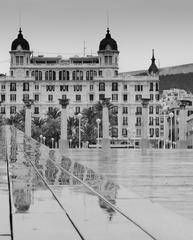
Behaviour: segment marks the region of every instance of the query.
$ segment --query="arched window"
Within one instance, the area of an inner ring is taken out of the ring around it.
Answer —
[[[105,83],[99,83],[99,91],[105,91]]]
[[[46,71],[45,74],[45,80],[48,80],[48,71]]]
[[[94,77],[97,77],[97,73],[98,72],[94,71]]]
[[[90,72],[88,70],[86,73],[86,80],[90,80]]]
[[[64,72],[60,71],[59,72],[59,80],[63,80],[62,74],[63,75],[62,73]]]
[[[75,80],[76,80],[76,71],[73,71],[72,75],[72,79]]]
[[[69,71],[66,71],[66,80],[69,80],[70,76],[69,78]]]
[[[83,80],[83,71],[80,71],[80,80]]]
[[[52,80],[56,80],[56,72],[54,70],[52,73]]]
[[[39,80],[42,80],[42,73],[43,72],[39,71]]]
[[[31,74],[32,77],[34,77],[34,71],[32,71]]]

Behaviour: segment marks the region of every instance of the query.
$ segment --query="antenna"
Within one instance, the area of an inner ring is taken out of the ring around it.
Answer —
[[[83,53],[84,58],[85,57],[85,53],[86,49],[85,41],[84,40]]]

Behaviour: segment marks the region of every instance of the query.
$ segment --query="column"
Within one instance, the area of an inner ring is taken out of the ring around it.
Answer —
[[[61,113],[61,134],[60,138],[59,147],[61,153],[65,150],[69,148],[69,145],[67,135],[67,106],[69,103],[69,99],[59,99],[59,104],[60,104],[62,108]]]
[[[141,149],[145,149],[149,148],[148,127],[148,112],[149,100],[151,100],[147,98],[143,98],[142,101],[142,124],[141,141]]]
[[[180,109],[178,122],[180,123],[178,123],[179,129],[179,140],[177,142],[177,148],[183,149],[187,148],[187,139],[186,135],[187,129],[187,110],[185,109],[186,105],[187,104],[180,104]]]
[[[103,135],[102,144],[102,148],[107,149],[105,148],[110,148],[110,144],[109,131],[109,111],[108,107],[110,103],[110,98],[104,98],[103,103],[102,101],[103,106],[102,115],[102,127]]]
[[[30,99],[29,100],[25,100],[23,101],[25,105],[25,136],[27,137],[31,137],[31,120],[32,122],[31,117],[31,107],[34,101],[35,100]]]

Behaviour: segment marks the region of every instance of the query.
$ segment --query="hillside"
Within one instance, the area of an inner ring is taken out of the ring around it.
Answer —
[[[193,64],[183,64],[185,65],[174,66],[162,68],[160,70],[160,92],[161,92],[165,89],[176,88],[183,89],[189,92],[193,93]],[[139,70],[139,71],[128,72],[120,73],[120,75],[128,75],[141,76],[146,75],[147,71],[143,70]]]

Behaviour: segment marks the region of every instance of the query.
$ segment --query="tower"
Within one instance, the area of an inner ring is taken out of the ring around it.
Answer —
[[[155,60],[154,53],[154,48],[152,51],[152,59],[151,60],[152,62],[148,70],[148,74],[151,76],[154,76],[159,74],[159,70],[156,65],[155,62],[156,58]]]
[[[28,77],[29,75],[28,66],[30,63],[30,59],[31,53],[29,44],[27,40],[23,38],[23,36],[21,28],[20,27],[18,37],[12,42],[10,54],[11,58],[10,71],[11,76],[16,77]]]
[[[99,45],[99,49],[98,53],[100,66],[102,71],[103,71],[103,77],[108,78],[110,78],[118,75],[118,57],[119,53],[116,41],[112,38],[111,37],[110,31],[108,27],[107,29],[107,32],[105,38],[101,40],[100,44]]]

